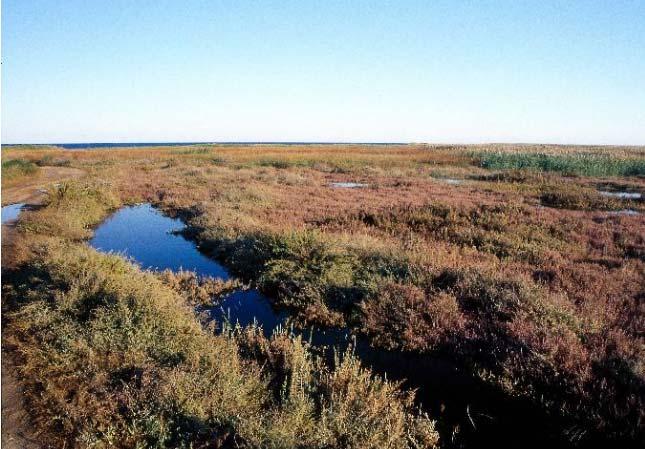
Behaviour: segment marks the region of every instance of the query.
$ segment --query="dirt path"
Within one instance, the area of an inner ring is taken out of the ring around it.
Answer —
[[[11,359],[11,355],[6,350],[3,342],[2,348],[1,379],[1,415],[1,448],[6,449],[41,449],[48,446],[40,442],[35,430],[31,425],[28,411],[25,406],[22,387]],[[28,206],[35,206],[41,203],[45,195],[42,190],[51,184],[62,181],[80,177],[85,173],[81,170],[67,167],[42,167],[38,177],[29,180],[23,184],[10,187],[2,190],[2,204],[24,203]],[[2,257],[3,263],[11,258],[12,243],[15,232],[15,222],[9,222],[2,225]]]
[[[85,172],[81,169],[66,167],[41,167],[37,176],[18,185],[5,188],[2,189],[2,205],[17,203],[39,204],[44,194],[40,191],[53,183],[81,177]]]
[[[1,406],[2,418],[2,424],[1,445],[3,449],[38,449],[43,447],[38,440],[33,428],[29,423],[30,419],[24,404],[22,388],[16,378],[15,370],[7,356],[3,353],[2,360],[2,379],[1,386],[2,402]]]

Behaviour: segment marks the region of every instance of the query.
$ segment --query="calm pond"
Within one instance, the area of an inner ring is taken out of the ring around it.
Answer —
[[[348,329],[310,330],[301,331],[304,338],[310,341],[315,351],[329,359],[333,356],[333,349],[343,352],[353,342],[354,352],[366,366],[389,379],[404,381],[404,387],[418,389],[417,400],[438,416],[440,411],[444,422],[460,426],[462,438],[498,442],[499,425],[504,421],[507,427],[511,421],[518,430],[517,443],[525,440],[527,433],[533,433],[536,441],[541,437],[525,427],[535,421],[525,407],[502,402],[498,392],[488,389],[471,375],[460,370],[443,358],[372,348],[365,337],[352,337]],[[190,270],[201,276],[209,276],[227,279],[231,276],[224,266],[202,254],[194,244],[179,232],[186,226],[180,219],[165,216],[149,204],[141,204],[120,209],[100,225],[89,243],[97,250],[122,254],[146,269],[159,270]],[[233,292],[207,311],[217,323],[225,320],[245,326],[256,321],[268,336],[278,325],[287,325],[288,313],[274,309],[267,297],[256,289]],[[508,438],[510,445],[514,444],[513,438]],[[476,421],[477,429],[470,426]]]

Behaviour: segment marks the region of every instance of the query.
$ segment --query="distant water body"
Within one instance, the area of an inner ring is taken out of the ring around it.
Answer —
[[[95,143],[56,143],[48,144],[72,150],[87,149],[96,149],[122,147],[143,147],[172,146],[201,145],[400,145],[406,143],[400,142],[141,142],[133,143],[129,142]]]

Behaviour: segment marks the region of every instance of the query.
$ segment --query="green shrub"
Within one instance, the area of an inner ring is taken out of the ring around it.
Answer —
[[[46,155],[36,162],[38,166],[52,166],[67,167],[71,165],[71,160],[64,158],[55,158],[51,155]]]
[[[265,289],[276,293],[279,300],[287,305],[301,307],[312,301],[324,302],[325,293],[329,290],[338,287],[346,287],[352,284],[353,267],[355,263],[347,252],[328,241],[324,240],[322,235],[318,233],[305,231],[276,236],[272,242],[270,250],[271,258],[265,265],[265,270],[260,279],[260,283]]]
[[[13,160],[3,161],[1,166],[2,174],[2,178],[8,180],[12,180],[20,177],[37,174],[38,170],[38,166],[32,162],[24,159],[11,159]]]
[[[20,224],[21,229],[28,232],[44,234],[78,240],[89,237],[93,226],[103,220],[106,214],[120,205],[120,202],[107,184],[99,182],[66,181],[48,188],[45,203],[47,207],[38,213],[26,213]]]

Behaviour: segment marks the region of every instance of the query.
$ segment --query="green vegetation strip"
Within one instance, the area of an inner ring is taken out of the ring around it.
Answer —
[[[8,180],[12,180],[24,176],[32,175],[38,172],[39,167],[32,162],[24,159],[11,159],[13,160],[3,161],[1,166],[2,174],[2,178]]]
[[[586,153],[576,154],[558,154],[507,152],[492,152],[487,151],[471,153],[477,164],[484,168],[501,170],[518,169],[523,169],[539,171],[551,171],[567,174],[587,176],[645,176],[645,159],[613,157],[609,155],[591,154]]]

